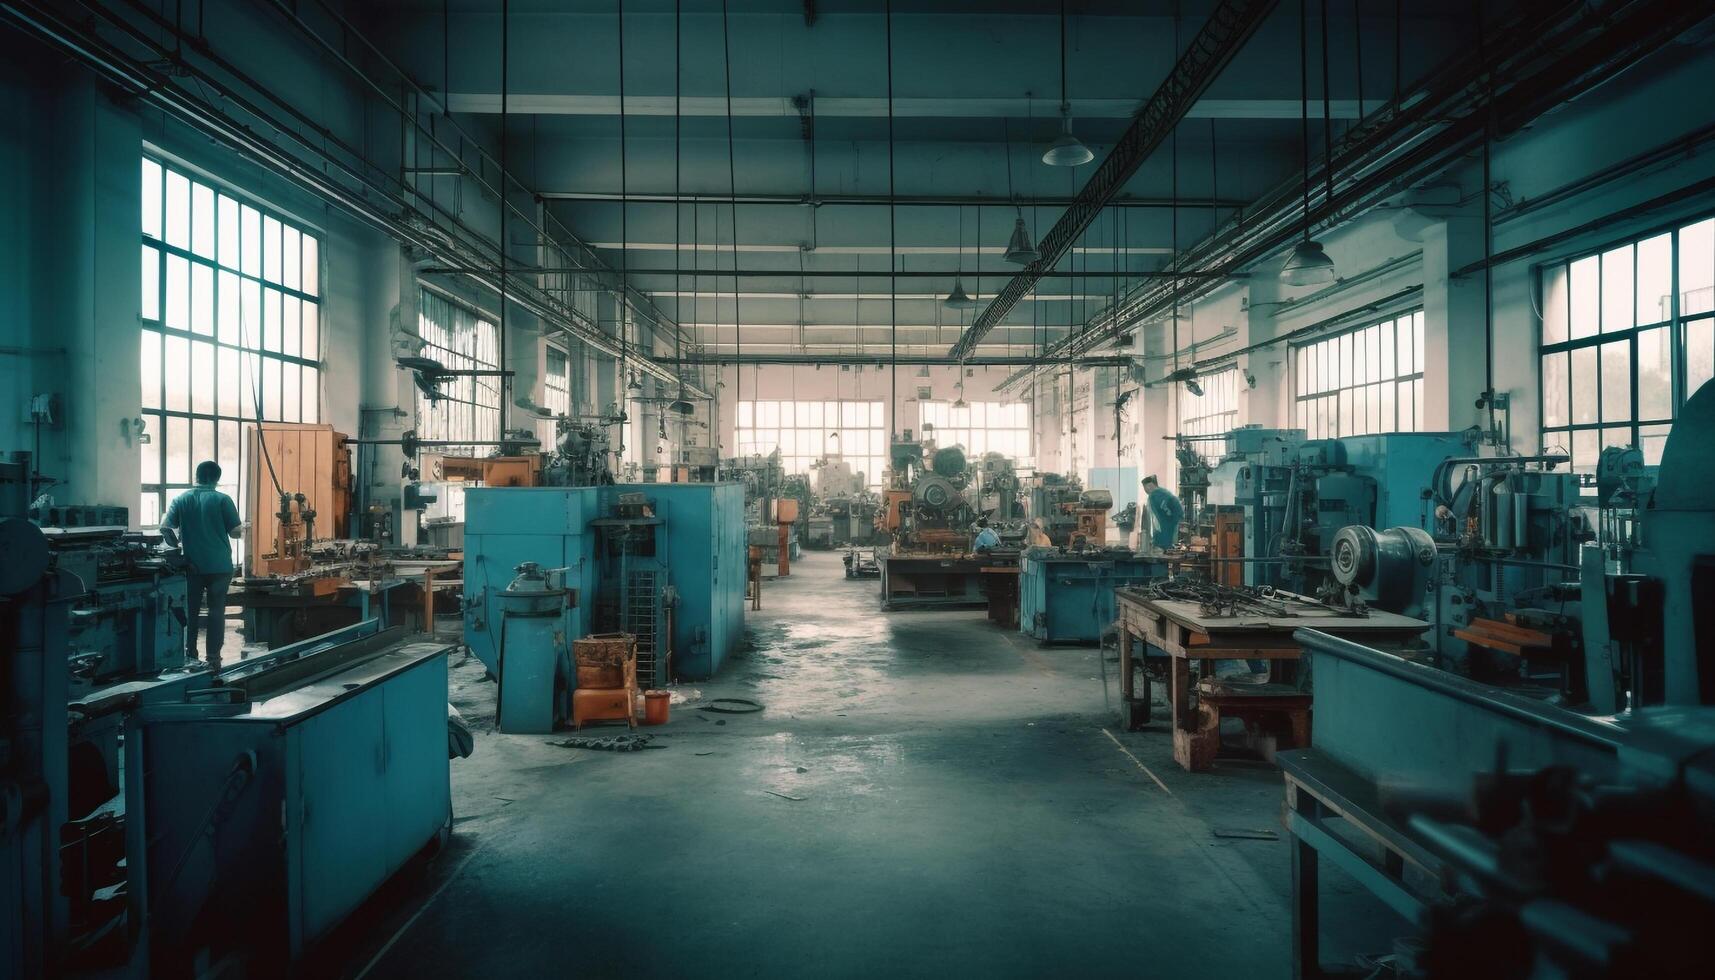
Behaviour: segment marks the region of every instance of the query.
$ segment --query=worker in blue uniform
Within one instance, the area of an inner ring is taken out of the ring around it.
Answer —
[[[185,631],[186,659],[193,662],[197,660],[197,634],[202,606],[206,597],[208,615],[205,646],[210,670],[219,674],[220,654],[224,638],[227,593],[234,571],[229,540],[241,537],[243,527],[232,498],[217,489],[222,470],[216,462],[206,459],[195,468],[196,486],[177,497],[169,506],[160,526],[166,543],[180,547],[187,563],[188,620]]]
[[[1000,546],[1001,540],[997,532],[991,527],[985,524],[980,526],[980,529],[974,540],[973,547],[974,552],[981,554],[991,551]]]
[[[1157,550],[1165,550],[1175,545],[1179,523],[1183,517],[1183,507],[1176,495],[1162,487],[1154,475],[1149,475],[1142,482],[1153,524],[1152,542]]]

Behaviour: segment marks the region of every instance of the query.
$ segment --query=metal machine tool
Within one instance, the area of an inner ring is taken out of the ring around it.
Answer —
[[[445,645],[410,640],[373,622],[243,661],[223,671],[216,687],[206,673],[163,672],[100,680],[73,676],[74,638],[99,635],[73,624],[86,587],[75,573],[53,567],[53,550],[40,528],[13,518],[0,524],[0,746],[0,903],[11,920],[0,932],[0,974],[10,977],[55,976],[84,969],[117,976],[186,975],[195,962],[221,962],[236,954],[276,966],[295,961],[418,850],[443,838],[449,827]],[[101,664],[118,660],[110,646],[98,652]]]
[[[1619,976],[1695,975],[1706,955],[1695,925],[1708,920],[1715,864],[1707,830],[1712,819],[1705,762],[1715,745],[1715,724],[1706,716],[1715,698],[1715,590],[1715,387],[1706,386],[1686,402],[1666,441],[1654,489],[1638,486],[1635,545],[1626,568],[1606,559],[1606,545],[1590,544],[1575,577],[1557,565],[1554,605],[1583,610],[1581,657],[1560,662],[1562,673],[1582,673],[1585,702],[1571,684],[1545,698],[1386,654],[1310,630],[1294,634],[1312,661],[1316,690],[1315,748],[1280,756],[1287,783],[1287,828],[1292,834],[1298,973],[1317,973],[1316,889],[1318,860],[1329,858],[1407,920],[1429,924],[1425,975],[1538,975]],[[1547,521],[1533,519],[1531,501],[1494,499],[1541,489],[1532,475],[1556,460],[1453,461],[1449,467],[1477,466],[1468,498],[1436,481],[1460,536],[1442,545],[1510,558],[1509,548],[1566,548],[1577,518],[1550,506]],[[1454,826],[1432,801],[1470,797],[1472,774],[1486,773],[1477,783],[1476,828]]]
[[[1471,433],[1393,433],[1307,441],[1302,430],[1276,430],[1242,427],[1228,433],[1229,451],[1214,467],[1209,481],[1208,504],[1214,523],[1226,524],[1226,514],[1239,515],[1240,522],[1229,530],[1211,528],[1214,537],[1239,536],[1243,552],[1226,560],[1243,566],[1243,584],[1278,585],[1308,595],[1329,582],[1329,560],[1336,535],[1342,528],[1355,525],[1374,527],[1423,526],[1426,522],[1421,480],[1443,460],[1468,453]]]
[[[1444,558],[1432,580],[1427,618],[1436,624],[1432,644],[1442,664],[1481,679],[1498,680],[1558,677],[1562,691],[1576,703],[1584,699],[1582,671],[1577,668],[1578,604],[1567,599],[1576,596],[1582,543],[1595,538],[1595,530],[1580,504],[1578,476],[1563,469],[1565,455],[1530,456],[1451,457],[1435,467],[1429,486],[1434,509],[1434,535]]]
[[[1013,460],[1001,453],[990,452],[984,454],[974,465],[977,498],[976,509],[992,522],[1019,522],[1025,520],[1026,514],[1021,485]]]
[[[964,453],[956,447],[936,448],[915,439],[909,429],[891,446],[889,479],[875,523],[891,540],[888,550],[879,556],[882,608],[891,609],[957,605],[992,605],[985,577],[1009,576],[1015,586],[1003,588],[1007,595],[1016,595],[1017,548],[1003,548],[981,554],[973,553],[973,530],[977,515],[971,503],[971,477]]]
[[[743,627],[746,556],[743,487],[732,483],[683,483],[573,488],[473,489],[467,493],[467,531],[464,573],[464,641],[492,674],[500,677],[506,590],[522,564],[533,563],[541,569],[563,569],[554,587],[567,591],[564,632],[571,640],[604,630],[655,631],[650,669],[658,686],[672,676],[701,679],[712,676],[738,643]]]

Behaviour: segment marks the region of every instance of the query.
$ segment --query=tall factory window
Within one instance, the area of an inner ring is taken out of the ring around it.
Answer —
[[[1237,390],[1240,370],[1234,366],[1200,377],[1197,382],[1203,393],[1199,397],[1186,390],[1178,391],[1179,434],[1200,437],[1219,436],[1231,431],[1237,424]],[[1226,440],[1198,439],[1192,444],[1198,453],[1212,460],[1224,455],[1227,447]]]
[[[543,396],[540,404],[556,416],[572,414],[570,376],[571,362],[567,353],[559,347],[550,345],[546,346],[543,380]],[[542,441],[544,450],[551,448],[557,436],[557,423],[552,418],[538,422],[538,436]]]
[[[888,457],[888,436],[883,418],[882,401],[739,401],[737,411],[736,439],[740,456],[767,455],[779,449],[785,473],[810,474],[812,464],[825,455],[840,454],[856,473],[862,473],[870,486],[879,486]]]
[[[1032,430],[1028,407],[1022,402],[971,402],[964,407],[943,401],[922,401],[920,405],[920,424],[924,433],[931,434],[938,447],[959,446],[973,459],[989,452],[999,452],[1021,463],[1032,458]]]
[[[1679,404],[1715,374],[1715,221],[1714,217],[1540,268],[1542,446],[1570,452],[1574,471],[1593,472],[1601,449],[1611,446],[1639,445],[1649,464],[1657,463]]]
[[[425,440],[447,440],[453,443],[440,451],[454,455],[482,455],[491,448],[458,443],[499,440],[500,432],[501,377],[493,376],[458,376],[444,383],[434,406],[420,390],[417,395],[416,415],[419,437]],[[470,308],[424,288],[421,293],[419,312],[419,333],[425,344],[420,355],[434,359],[446,368],[457,370],[494,370],[498,368],[498,332],[494,322]]]
[[[1419,310],[1294,347],[1292,361],[1296,407],[1295,426],[1305,429],[1311,438],[1328,438],[1400,431],[1421,431],[1423,416],[1424,313]]]
[[[141,158],[141,408],[151,441],[142,446],[138,522],[146,527],[157,524],[167,503],[191,484],[197,462],[214,458],[222,468],[223,488],[243,510],[244,424],[254,420],[316,423],[320,417],[320,241],[317,234],[273,210],[152,154]]]

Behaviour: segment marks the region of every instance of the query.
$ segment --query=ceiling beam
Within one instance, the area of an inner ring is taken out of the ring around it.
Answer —
[[[1074,247],[1074,242],[1088,229],[1107,202],[1116,196],[1148,157],[1164,142],[1276,5],[1274,0],[1221,0],[1154,95],[1146,103],[1072,204],[1038,245],[1040,258],[1014,277],[972,323],[949,353],[956,357],[971,353],[989,329],[1007,315],[1015,304],[1034,291],[1039,272],[1056,266]]]
[[[893,99],[893,115],[897,118],[1053,119],[1058,105],[1050,99],[926,97]],[[507,110],[514,115],[619,116],[620,102],[618,94],[508,92]],[[1297,98],[1227,98],[1199,100],[1185,112],[1185,118],[1218,119],[1299,120],[1302,106]],[[626,116],[687,117],[726,117],[729,111],[725,96],[634,95],[628,92],[624,99]],[[816,97],[813,104],[816,118],[887,118],[889,102],[885,97]],[[734,117],[799,118],[803,114],[793,96],[732,97],[731,113]],[[1132,99],[1071,99],[1072,114],[1079,119],[1132,117],[1139,107]],[[448,96],[449,110],[456,113],[500,114],[500,93],[462,92]],[[1359,103],[1354,99],[1334,99],[1328,104],[1331,119],[1360,119]],[[1320,119],[1323,113],[1321,99],[1310,102],[1311,115]],[[1364,100],[1369,112],[1385,106],[1384,100]]]
[[[857,279],[946,279],[962,274],[953,269],[937,270],[825,270],[700,269],[686,267],[681,269],[661,268],[631,268],[627,270],[628,277],[665,276],[708,276],[750,278]],[[1050,270],[1041,274],[1041,279],[1172,279],[1176,274],[1167,270],[1123,270],[1093,271]],[[1176,275],[1183,279],[1249,279],[1249,273],[1214,271],[1183,271]],[[522,270],[534,274],[567,274],[590,273],[588,269],[573,267],[527,267]],[[980,272],[982,278],[997,277],[1008,274],[1002,271]],[[867,294],[865,298],[886,298],[886,293]],[[429,268],[428,272],[446,272],[451,270]],[[979,275],[974,269],[970,274],[975,280]]]
[[[928,365],[977,367],[990,366],[1016,367],[1052,363],[1088,366],[1123,366],[1131,362],[1128,358],[1112,356],[1083,356],[1079,358],[1047,361],[1037,355],[1019,355],[975,354],[962,361],[951,360],[945,354],[873,353],[844,352],[806,353],[726,353],[708,351],[696,356],[681,358],[656,358],[659,363],[676,366],[749,364],[768,365],[837,365],[886,366],[896,363],[902,366]]]
[[[814,246],[792,243],[732,243],[645,241],[605,241],[584,243],[590,248],[615,251],[619,250],[730,254],[737,253],[875,255],[882,256],[943,255],[952,256],[965,254],[1005,255],[1008,246],[1002,245],[961,247],[957,245],[917,245],[911,246],[818,244]],[[1174,250],[1166,246],[1123,246],[1119,247],[1079,246],[1066,249],[1066,254],[1086,255],[1093,257],[1120,255],[1172,255]]]
[[[543,200],[578,203],[681,204],[832,206],[965,207],[1067,207],[1075,201],[1071,197],[1036,196],[1014,200],[982,195],[869,195],[820,193],[813,195],[773,194],[677,194],[667,193],[549,191],[536,193]],[[1175,202],[1169,198],[1145,198],[1123,195],[1110,202],[1109,207],[1126,208],[1171,209],[1175,206],[1186,209],[1247,208],[1249,201],[1228,198],[1186,197]]]

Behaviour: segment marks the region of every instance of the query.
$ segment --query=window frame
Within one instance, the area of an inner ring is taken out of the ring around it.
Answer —
[[[1235,363],[1198,377],[1198,384],[1204,391],[1202,398],[1184,390],[1177,393],[1177,405],[1178,427],[1175,431],[1182,436],[1210,437],[1227,434],[1238,425],[1238,405],[1237,401],[1239,366]],[[1198,438],[1193,441],[1193,446],[1201,455],[1215,457],[1226,455],[1228,441],[1209,438]],[[1186,415],[1187,405],[1195,407],[1214,408],[1195,415]]]
[[[752,398],[736,402],[734,408],[734,443],[739,457],[766,456],[778,448],[784,473],[808,476],[814,460],[830,454],[827,447],[833,431],[841,433],[841,458],[863,475],[867,486],[874,488],[881,486],[890,451],[884,401],[880,399],[856,398],[790,399]],[[784,432],[811,433],[810,444],[822,447],[820,451],[806,453],[781,445]],[[823,421],[820,425],[797,423],[799,405],[817,405],[822,407]],[[845,406],[861,406],[866,423],[860,425],[845,425]],[[861,453],[846,453],[852,433],[864,432],[868,451]],[[828,425],[825,408],[830,405],[840,406],[841,420],[838,425]],[[761,405],[770,406],[774,424],[765,424],[759,416]],[[789,426],[781,421],[782,406],[791,406],[793,421]],[[758,433],[774,433],[772,440],[759,438]]]
[[[1000,400],[972,400],[967,403],[967,411],[975,413],[980,405],[985,417],[992,408],[1021,409],[1022,423],[1018,425],[994,425],[989,423],[956,425],[951,422],[950,415],[954,408],[952,402],[944,399],[928,399],[919,402],[918,419],[918,432],[920,436],[927,432],[939,449],[957,444],[973,462],[988,451],[999,451],[1013,460],[1020,469],[1034,467],[1035,440],[1029,403],[1020,399]],[[999,450],[974,447],[977,432],[983,433],[985,444],[997,433],[1005,433],[1022,440],[1024,453],[1012,453]],[[950,417],[945,425],[928,417],[933,412],[943,410]],[[955,438],[946,438],[943,433],[951,433]]]
[[[1659,451],[1688,396],[1689,335],[1693,326],[1715,322],[1715,308],[1685,314],[1681,284],[1683,232],[1713,220],[1715,215],[1704,213],[1669,221],[1537,264],[1533,269],[1536,324],[1537,412],[1539,443],[1543,450],[1559,449],[1573,456],[1570,468],[1575,472],[1593,475],[1601,450],[1609,445],[1632,445],[1644,449],[1647,463],[1659,462]],[[1665,330],[1670,391],[1667,417],[1640,418],[1640,337],[1655,330]],[[1667,313],[1665,319],[1638,322],[1639,245],[1664,236],[1669,239]],[[1605,421],[1602,348],[1624,342],[1628,357],[1628,416],[1623,420]],[[1630,259],[1631,325],[1619,329],[1606,330],[1608,276],[1605,267],[1610,253],[1627,248]],[[1573,338],[1572,266],[1596,258],[1593,331],[1587,336]],[[1574,352],[1595,349],[1594,421],[1576,422]],[[1554,342],[1546,342],[1549,323],[1549,278],[1558,269],[1566,278],[1565,337]],[[1547,363],[1550,357],[1565,354],[1564,420],[1548,425]],[[1579,433],[1594,433],[1595,453],[1586,461],[1575,451]],[[1630,435],[1624,443],[1609,443],[1608,430],[1625,429]]]
[[[139,412],[151,437],[139,452],[138,526],[156,527],[172,498],[194,485],[194,467],[203,454],[197,445],[198,422],[209,425],[206,457],[222,462],[222,489],[233,497],[243,520],[246,515],[248,451],[246,427],[261,422],[318,424],[323,416],[322,384],[325,372],[327,275],[324,231],[208,173],[145,144],[138,157],[140,186],[154,165],[161,188],[152,197],[145,192],[139,214],[139,275],[148,272],[148,250],[153,250],[153,310],[138,306],[140,390],[154,385],[154,394],[141,390]],[[244,223],[247,208],[256,215],[257,250],[267,252],[260,232],[272,222],[283,246],[285,230],[295,232],[298,242],[298,287],[287,286],[284,273],[268,279],[264,257],[257,255],[254,271],[247,271]],[[167,186],[171,174],[186,182],[185,245],[170,243]],[[186,395],[183,409],[171,407],[167,353],[172,340],[184,346]],[[266,376],[276,371],[282,376],[289,366],[298,376],[297,418],[285,419],[286,395],[279,383],[270,402]],[[184,326],[168,325],[172,307],[171,260],[184,263]],[[223,411],[222,351],[231,351],[229,367],[237,366],[241,387],[232,412]],[[209,222],[207,255],[198,250],[197,188],[203,188],[215,213]],[[234,204],[233,231],[239,237],[230,266],[224,261],[221,211],[224,200]],[[295,353],[288,353],[282,332],[286,301],[298,304],[299,335]],[[189,441],[184,477],[169,470],[171,442],[180,435]],[[224,293],[231,283],[239,290],[231,308],[238,318],[236,339],[225,331]],[[303,310],[312,309],[315,356],[305,356]],[[273,350],[268,347],[268,311],[277,303],[282,312]],[[196,300],[199,267],[208,269],[205,288],[213,291],[205,306]],[[198,408],[199,374],[207,370],[212,381],[204,408]],[[246,293],[253,284],[255,300],[254,344],[246,315]],[[210,361],[198,368],[198,345],[207,345]],[[313,284],[304,260],[313,246]],[[199,307],[207,315],[206,330],[198,330]],[[151,204],[157,209],[152,228],[145,224]]]
[[[442,455],[476,457],[492,452],[494,446],[478,444],[501,439],[502,401],[502,379],[497,375],[453,377],[443,385],[433,407],[424,393],[416,390],[413,410],[418,437],[427,441],[449,440],[449,444],[436,449]],[[500,339],[498,319],[475,305],[419,282],[418,333],[423,356],[430,356],[448,369],[500,371]],[[445,324],[432,320],[429,310],[435,303],[444,306],[449,316]],[[447,343],[428,337],[424,328],[429,323],[448,334]],[[469,350],[459,350],[461,329],[471,330]],[[457,418],[461,406],[468,411],[468,418]],[[482,399],[491,394],[492,403]]]
[[[1424,431],[1424,392],[1427,384],[1424,362],[1425,307],[1412,306],[1288,345],[1288,358],[1292,395],[1292,426],[1304,430],[1309,438],[1318,439]],[[1411,371],[1400,371],[1399,322],[1410,318],[1413,338]],[[1349,405],[1354,421],[1361,400],[1365,408],[1365,424],[1352,432],[1343,431],[1342,417]],[[1410,424],[1402,424],[1401,385],[1409,385],[1412,400]],[[1382,378],[1379,351],[1385,348],[1393,354],[1392,373]],[[1382,406],[1392,404],[1392,425],[1382,419]],[[1381,328],[1385,327],[1392,332],[1391,342],[1383,346]],[[1383,386],[1393,386],[1391,402],[1383,396]],[[1376,377],[1370,377],[1369,363],[1376,362]],[[1372,406],[1377,425],[1368,424]],[[1373,346],[1367,332],[1376,329]],[[1372,359],[1371,345],[1378,351]]]

